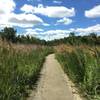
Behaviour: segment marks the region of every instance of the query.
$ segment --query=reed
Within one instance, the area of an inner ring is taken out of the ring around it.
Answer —
[[[78,86],[87,97],[90,100],[94,99],[95,100],[100,100],[100,53],[99,49],[95,48],[95,50],[93,47],[92,52],[88,50],[88,51],[84,49],[84,50],[80,48],[74,48],[76,49],[71,52],[66,52],[68,51],[61,53],[60,52],[56,54],[56,57],[61,64],[64,70],[69,76]]]
[[[45,59],[45,56],[50,53],[51,53],[51,48],[44,47],[40,46],[36,46],[34,49],[34,46],[22,45],[11,44],[11,43],[9,44],[5,41],[6,42],[2,41],[0,43],[0,100],[25,100],[25,97],[28,96],[28,91],[31,88],[33,88],[33,86],[38,78],[39,73],[42,67],[42,65]],[[23,48],[18,48],[21,47]]]

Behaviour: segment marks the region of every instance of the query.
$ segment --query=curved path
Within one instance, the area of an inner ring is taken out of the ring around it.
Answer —
[[[56,55],[52,54],[48,56],[47,55],[43,68],[41,72],[41,77],[38,83],[37,89],[34,92],[33,90],[29,98],[27,99],[30,100],[82,100],[77,94],[73,93],[73,91],[70,85],[69,80],[67,76],[68,75],[65,75],[60,65],[56,59],[55,60],[55,56]]]

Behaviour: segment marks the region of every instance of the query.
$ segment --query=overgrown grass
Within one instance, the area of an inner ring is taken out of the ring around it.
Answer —
[[[88,51],[86,51],[82,49],[76,48],[74,51],[70,52],[66,52],[60,53],[60,52],[56,54],[56,57],[63,67],[64,70],[69,76],[73,81],[74,82],[76,83],[81,90],[89,100],[100,100],[100,51],[96,49],[94,49],[93,53],[92,53]]]
[[[13,49],[13,47],[9,47],[7,43],[7,46],[0,45],[0,100],[24,100],[27,95],[27,91],[28,89],[33,87],[33,86],[36,81],[40,71],[46,55],[52,52],[52,49],[50,48],[45,47],[41,47],[34,49],[30,48],[32,49],[26,52],[26,49],[25,51]],[[25,47],[24,48],[25,50]]]

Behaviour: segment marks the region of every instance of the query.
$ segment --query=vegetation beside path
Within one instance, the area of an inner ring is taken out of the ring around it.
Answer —
[[[33,87],[38,77],[40,71],[42,67],[42,65],[45,59],[45,56],[52,52],[50,47],[35,46],[21,45],[17,45],[10,43],[10,46],[7,42],[1,41],[0,42],[0,100],[24,100],[28,93],[27,89],[28,90]]]
[[[66,72],[72,81],[73,79],[73,81],[81,91],[81,92],[84,93],[85,98],[86,97],[90,100],[100,100],[100,49],[96,48],[93,48],[92,46],[91,50],[89,50],[86,48],[83,49],[79,47],[73,47],[72,52],[70,48],[70,52],[69,53],[68,49],[61,52],[58,52],[56,55],[57,60],[59,61],[63,68],[65,72],[65,74]]]
[[[28,36],[20,35],[16,34],[17,31],[13,28],[9,27],[10,28],[6,27],[2,30],[0,30],[0,100],[24,100],[26,95],[28,95],[27,90],[30,88],[32,88],[37,79],[46,55],[53,52],[53,46],[57,53],[56,56],[58,60],[61,64],[64,70],[69,76],[78,86],[82,91],[87,98],[91,100],[94,99],[100,100],[100,72],[99,74],[100,68],[100,36],[95,33],[90,33],[89,35],[85,36],[76,36],[75,33],[70,33],[68,37],[61,39],[54,40],[50,41],[41,40],[37,38],[30,36],[26,35]]]

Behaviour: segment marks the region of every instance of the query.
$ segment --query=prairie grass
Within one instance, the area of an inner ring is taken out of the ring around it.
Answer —
[[[90,100],[100,100],[100,51],[99,47],[97,48],[93,47],[89,48],[91,47],[82,48],[83,46],[81,47],[72,47],[75,49],[70,52],[67,51],[67,50],[64,52],[58,52],[56,55],[56,57],[61,64],[64,70],[69,76],[73,81],[73,82],[77,84],[77,85],[84,94],[84,96],[85,96]]]
[[[25,97],[29,95],[28,94],[27,90],[31,88],[33,88],[33,86],[37,79],[40,71],[42,67],[42,65],[45,59],[45,57],[48,53],[52,53],[51,52],[50,48],[39,46],[35,46],[35,49],[34,46],[22,45],[11,44],[6,43],[8,42],[0,41],[0,100],[25,100]]]

